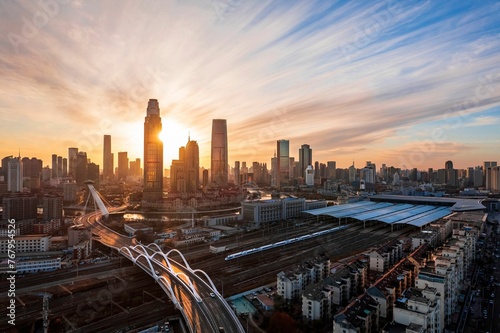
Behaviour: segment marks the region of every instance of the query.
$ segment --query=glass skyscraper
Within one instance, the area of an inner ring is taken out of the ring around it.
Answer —
[[[289,155],[289,140],[278,140],[277,143],[277,187],[280,188],[284,185],[289,185],[289,171],[290,169],[289,164],[290,160]]]
[[[222,186],[226,185],[228,181],[228,151],[227,128],[227,123],[226,119],[213,119],[212,126],[211,155],[211,180]]]
[[[148,103],[147,112],[144,125],[144,183],[143,200],[147,202],[157,202],[162,199],[163,195],[163,143],[160,139],[159,135],[162,130],[162,126],[158,101],[155,99],[150,99]]]

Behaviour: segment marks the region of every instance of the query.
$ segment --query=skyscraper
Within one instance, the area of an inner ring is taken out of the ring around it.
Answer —
[[[234,181],[235,185],[240,185],[240,161],[235,161],[234,174]]]
[[[312,163],[312,150],[308,144],[303,144],[299,150],[299,171],[300,177],[304,177],[305,179],[305,172],[308,166],[313,164]]]
[[[104,135],[103,150],[103,178],[106,179],[111,179],[113,176],[113,155],[111,151],[111,135]]]
[[[52,154],[52,178],[56,178],[57,176],[57,172],[58,168],[57,163],[57,156],[56,154]]]
[[[150,99],[148,103],[147,112],[144,124],[144,185],[143,200],[147,202],[156,202],[162,199],[163,195],[163,143],[159,136],[162,130],[162,126],[158,101],[155,99]]]
[[[68,148],[68,166],[69,170],[68,171],[68,175],[74,179],[76,179],[76,168],[77,162],[78,148]]]
[[[213,119],[212,126],[211,155],[211,180],[219,185],[226,185],[228,181],[228,151],[227,128],[227,123],[226,119]]]
[[[276,185],[278,189],[282,187],[281,186],[290,184],[289,183],[289,140],[277,140],[277,178]]]
[[[75,179],[77,183],[77,184],[82,185],[87,179],[88,181],[88,165],[87,156],[86,152],[78,152],[76,159],[75,170]]]
[[[15,157],[8,160],[7,168],[7,191],[14,192],[21,192],[23,189],[23,168],[22,161],[20,157]]]
[[[186,178],[186,192],[196,192],[199,188],[199,147],[196,141],[193,141],[188,138],[188,143],[186,144],[184,165]]]
[[[128,175],[128,167],[129,161],[127,152],[118,152],[118,179],[121,180],[126,180],[126,179]]]
[[[63,160],[62,156],[58,156],[57,159],[57,176],[58,178],[62,177],[63,173],[63,164],[62,160]]]

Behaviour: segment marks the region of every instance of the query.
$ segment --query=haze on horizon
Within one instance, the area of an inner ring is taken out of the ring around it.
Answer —
[[[500,134],[500,46],[499,1],[380,1],[369,3],[342,1],[194,1],[59,1],[0,1],[0,158],[20,152],[22,156],[41,158],[47,166],[53,153],[66,157],[68,147],[77,147],[102,167],[103,134],[112,134],[112,152],[127,151],[129,159],[142,158],[143,125],[148,99],[159,99],[165,133],[165,168],[176,158],[179,146],[186,144],[188,135],[200,145],[200,166],[210,167],[210,132],[212,119],[223,118],[228,120],[229,161],[265,162],[269,165],[279,139],[290,139],[290,155],[298,158],[299,146],[307,142],[313,150],[313,161],[337,161],[337,167],[362,166],[367,161],[411,168],[443,167],[446,160],[452,160],[456,168],[479,165],[485,160],[499,160]]]

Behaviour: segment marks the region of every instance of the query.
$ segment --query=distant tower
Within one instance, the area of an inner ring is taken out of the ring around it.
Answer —
[[[234,174],[234,182],[236,186],[240,185],[240,161],[235,161]]]
[[[279,190],[283,185],[288,185],[289,183],[289,140],[277,140],[277,178],[276,185]]]
[[[446,161],[445,164],[445,169],[448,170],[453,169],[453,162],[451,161]]]
[[[15,157],[9,159],[7,163],[7,191],[14,192],[21,192],[23,189],[23,168],[22,161],[20,157]]]
[[[111,151],[111,135],[104,135],[103,150],[103,175],[104,179],[108,179],[107,178],[111,179],[113,176],[113,155]]]
[[[312,150],[308,144],[303,144],[299,150],[299,173],[300,177],[305,177],[305,171],[309,165],[312,165]]]
[[[63,158],[62,161],[62,175],[63,177],[67,177],[68,175],[68,160],[67,158]]]
[[[78,152],[76,160],[76,165],[75,178],[76,182],[80,185],[84,183],[88,178],[88,163],[87,156],[86,152]]]
[[[309,186],[314,186],[314,171],[312,166],[310,165],[309,165],[304,172],[304,176],[306,185]]]
[[[226,185],[228,181],[228,151],[227,128],[227,123],[226,119],[213,119],[212,126],[211,155],[211,180],[222,186]]]
[[[75,179],[76,175],[77,158],[78,152],[78,148],[68,148],[68,175],[74,179]]]
[[[126,180],[126,179],[128,175],[128,167],[129,161],[127,152],[118,152],[118,179],[121,180],[121,179]]]
[[[150,99],[148,103],[147,112],[144,125],[144,185],[143,200],[147,202],[156,202],[162,199],[163,195],[163,142],[161,141],[159,136],[162,128],[159,105],[157,99]]]
[[[57,176],[58,165],[57,164],[57,156],[56,154],[52,154],[52,178],[56,178]]]
[[[199,147],[196,141],[192,141],[189,136],[186,146],[185,153],[185,160],[186,186],[186,192],[196,192],[199,188]]]
[[[62,156],[58,156],[57,159],[57,176],[58,178],[62,177],[63,173],[63,167],[62,160],[63,160]]]

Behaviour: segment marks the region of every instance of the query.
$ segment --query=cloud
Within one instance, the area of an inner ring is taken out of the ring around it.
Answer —
[[[228,118],[231,160],[269,161],[278,139],[289,139],[294,150],[304,142],[310,143],[318,159],[349,159],[349,152],[394,158],[391,154],[382,155],[384,143],[397,140],[398,132],[418,126],[425,128],[435,126],[435,121],[467,114],[471,130],[490,121],[483,113],[500,104],[498,61],[500,46],[494,8],[500,5],[494,1],[449,3],[445,5],[421,1],[361,3],[291,2],[286,1],[230,2],[224,8],[214,7],[210,1],[152,1],[145,3],[130,1],[87,1],[62,5],[31,38],[22,37],[25,21],[33,21],[33,15],[44,10],[37,3],[3,2],[0,6],[0,105],[7,109],[0,109],[12,126],[2,126],[6,136],[13,137],[22,131],[29,137],[40,128],[45,135],[55,131],[70,141],[52,142],[40,157],[47,158],[53,153],[64,154],[67,144],[92,146],[94,159],[100,160],[100,142],[90,145],[82,129],[95,136],[104,131],[120,139],[113,142],[113,149],[126,150],[136,146],[136,135],[129,137],[120,130],[134,128],[143,122],[148,98],[158,98],[164,120],[172,119],[197,135],[204,166],[209,156],[211,119]],[[14,48],[12,33],[27,40]],[[436,159],[445,158],[446,150],[436,150]],[[33,146],[33,140],[21,139],[19,145]],[[416,138],[407,138],[395,151]],[[137,149],[129,154],[141,156],[142,152]],[[11,154],[4,145],[0,153]]]

